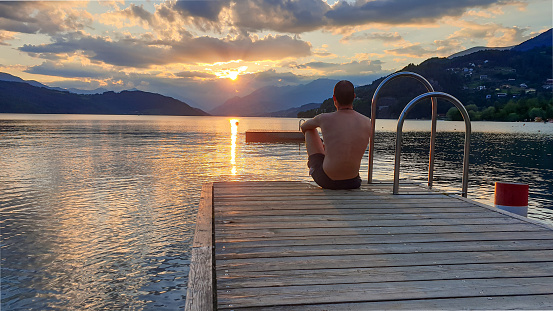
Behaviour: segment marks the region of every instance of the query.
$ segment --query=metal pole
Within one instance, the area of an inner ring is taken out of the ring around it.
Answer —
[[[435,150],[435,143],[437,127],[437,98],[431,97],[432,107],[432,111],[431,132],[430,145],[429,158],[428,181],[428,187],[432,189],[433,181],[434,162]]]
[[[451,95],[443,92],[429,92],[418,96],[408,103],[402,112],[398,120],[396,139],[396,146],[394,170],[393,194],[398,194],[399,190],[399,177],[402,137],[402,131],[403,125],[406,115],[412,107],[420,101],[429,97],[434,99],[441,98],[447,100],[456,106],[460,111],[463,117],[465,124],[465,139],[463,165],[462,186],[462,196],[467,198],[468,188],[468,181],[469,159],[470,146],[471,128],[470,118],[467,111],[460,101]]]
[[[398,72],[389,76],[380,83],[373,96],[371,104],[371,129],[369,145],[368,164],[368,183],[372,183],[373,179],[374,140],[376,120],[377,101],[380,91],[388,82],[401,77],[408,77],[416,79],[424,85],[429,93],[434,91],[432,86],[425,78],[418,74],[411,72]],[[434,163],[433,151],[434,152],[437,112],[437,101],[431,97],[432,103],[432,119],[431,140],[430,149],[429,172],[429,185],[431,188]]]

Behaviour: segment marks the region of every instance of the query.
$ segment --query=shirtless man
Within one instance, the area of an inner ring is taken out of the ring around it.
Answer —
[[[318,115],[302,124],[301,129],[305,136],[310,174],[316,183],[323,188],[332,189],[355,189],[360,187],[361,179],[359,175],[360,163],[369,142],[371,127],[371,122],[369,118],[353,110],[354,87],[351,82],[343,80],[335,84],[333,99],[337,111]],[[324,146],[316,129],[320,127],[324,140]]]

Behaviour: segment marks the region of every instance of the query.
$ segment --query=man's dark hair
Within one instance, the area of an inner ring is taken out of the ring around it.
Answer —
[[[354,93],[354,88],[353,84],[349,81],[345,80],[342,80],[337,83],[334,88],[334,97],[335,95],[337,101],[340,106],[347,106],[352,104],[354,99],[355,94]]]

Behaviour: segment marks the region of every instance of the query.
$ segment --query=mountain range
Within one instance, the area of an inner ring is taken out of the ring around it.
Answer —
[[[0,81],[0,113],[27,113],[50,114],[134,114],[157,115],[178,115],[201,116],[209,115],[204,111],[190,106],[176,99],[158,94],[140,91],[105,92],[101,94],[78,94],[63,90],[47,87],[35,81],[35,83],[13,81],[13,77],[11,81]]]
[[[214,115],[235,116],[263,116],[301,106],[305,104],[316,102],[321,102],[332,94],[334,86],[339,80],[323,79],[318,79],[309,83],[295,86],[284,86],[280,87],[272,86],[266,86],[259,89],[244,97],[235,97],[228,100],[222,105],[208,112]]]

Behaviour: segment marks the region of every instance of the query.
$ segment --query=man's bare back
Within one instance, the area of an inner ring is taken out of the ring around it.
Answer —
[[[371,127],[371,122],[369,118],[353,110],[339,110],[333,113],[323,114],[318,116],[319,126],[323,135],[325,151],[325,157],[323,165],[323,169],[329,177],[335,180],[342,180],[356,177],[359,173],[361,160],[364,154],[369,142]]]
[[[337,111],[332,113],[327,113],[319,115],[314,118],[307,121],[301,126],[302,130],[305,133],[307,150],[310,160],[313,155],[320,154],[323,159],[322,168],[327,177],[335,181],[339,181],[358,178],[359,174],[360,163],[369,142],[371,127],[371,122],[369,118],[353,110],[352,102],[355,96],[353,92],[353,85],[347,81],[341,81],[336,85],[335,90],[334,101]],[[324,146],[321,142],[318,135],[317,128],[321,128],[324,141]],[[339,100],[341,100],[344,104],[340,104]]]

